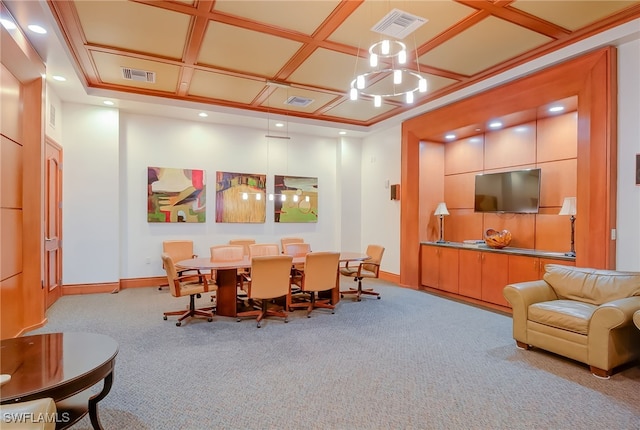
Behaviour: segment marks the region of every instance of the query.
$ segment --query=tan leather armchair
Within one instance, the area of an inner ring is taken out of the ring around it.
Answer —
[[[377,299],[380,299],[380,294],[372,289],[362,289],[362,278],[378,278],[381,261],[385,248],[379,245],[368,245],[366,252],[369,258],[361,262],[357,267],[351,266],[350,267],[348,261],[345,267],[340,268],[340,273],[345,276],[353,277],[354,281],[357,282],[357,288],[351,288],[348,290],[340,291],[341,297],[347,294],[352,294],[356,296],[356,301],[360,301],[363,294],[376,296]]]
[[[513,309],[513,336],[518,346],[525,349],[537,347],[589,365],[594,376],[608,378],[616,367],[633,361],[640,357],[640,331],[632,324],[634,312],[640,310],[640,273],[603,270],[548,264],[542,280],[507,285],[502,292]]]
[[[169,254],[163,252],[162,259],[166,271],[170,289],[172,296],[177,298],[187,296],[189,296],[190,302],[187,310],[170,311],[164,312],[164,321],[169,316],[179,316],[176,326],[181,326],[183,320],[190,317],[205,317],[210,323],[213,318],[213,307],[195,308],[195,298],[202,293],[213,291],[215,290],[215,285],[210,285],[205,275],[198,273],[190,275],[183,271],[179,277],[173,260]]]
[[[634,313],[633,318],[634,323],[639,330],[640,330],[640,310],[639,310]]]
[[[56,419],[64,419],[64,417],[58,417],[55,403],[52,398],[43,398],[36,400],[0,405],[0,427],[4,430],[56,430]],[[12,421],[10,417],[20,417],[21,420]]]
[[[197,257],[194,253],[194,246],[192,240],[167,240],[163,242],[163,253],[169,254],[175,263],[180,261]],[[157,288],[161,291],[163,286],[169,286],[168,285],[164,285]]]
[[[302,273],[300,286],[303,293],[309,294],[309,298],[307,302],[297,303],[292,303],[289,308],[302,308],[307,309],[307,317],[309,317],[314,308],[323,308],[330,309],[332,314],[334,313],[335,305],[331,304],[329,300],[321,300],[316,297],[316,293],[330,290],[336,287],[340,253],[336,252],[312,252],[305,255],[304,271]]]

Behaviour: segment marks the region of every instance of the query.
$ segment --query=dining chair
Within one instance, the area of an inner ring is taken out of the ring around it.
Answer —
[[[189,317],[202,317],[207,318],[207,321],[211,322],[213,318],[213,307],[199,308],[195,308],[195,300],[196,296],[202,293],[214,291],[216,285],[210,285],[205,274],[198,273],[190,274],[183,270],[180,276],[176,269],[174,261],[168,253],[162,253],[162,260],[166,271],[171,293],[175,298],[189,296],[190,300],[188,310],[184,310],[164,312],[164,321],[169,316],[179,316],[176,326],[181,326],[182,321]]]
[[[290,304],[290,309],[303,308],[307,309],[307,318],[315,308],[323,308],[330,309],[332,314],[335,313],[335,305],[331,304],[329,299],[320,299],[316,297],[317,293],[335,288],[338,282],[338,273],[340,253],[336,252],[310,252],[305,256],[304,271],[301,277],[301,292],[309,294],[309,299],[307,302],[295,303]]]
[[[341,298],[342,297],[347,294],[352,294],[356,295],[356,301],[360,301],[362,295],[372,295],[380,299],[380,293],[373,291],[373,289],[362,289],[362,278],[378,278],[380,265],[385,248],[379,245],[370,244],[367,248],[366,253],[369,258],[359,263],[357,267],[349,266],[348,261],[344,267],[340,268],[340,273],[345,276],[352,277],[358,284],[357,288],[351,288],[345,291],[340,291]]]
[[[194,248],[192,240],[167,240],[163,242],[163,248],[162,252],[169,254],[172,258],[174,262],[198,257],[194,253]],[[166,284],[161,286],[157,289],[161,290],[165,286],[169,286]]]
[[[284,253],[285,247],[287,244],[294,243],[304,243],[304,239],[299,237],[284,237],[280,239],[281,248],[283,253]]]
[[[0,427],[4,430],[55,430],[56,426],[57,412],[56,404],[51,397],[12,403],[0,405],[0,421],[2,424]],[[8,419],[13,417],[17,419]]]
[[[269,243],[265,244],[262,243],[258,244],[253,244],[249,245],[249,255],[250,259],[259,256],[272,256],[280,254],[279,248],[277,244]]]
[[[252,310],[237,313],[237,321],[241,321],[243,317],[256,317],[257,328],[260,328],[262,319],[268,316],[275,316],[284,318],[284,323],[288,322],[288,305],[290,301],[290,274],[292,262],[292,257],[288,255],[268,255],[253,257],[251,261],[251,275],[248,284],[248,297],[252,300],[260,300],[260,308]],[[285,297],[285,303],[284,307],[278,306],[278,309],[274,309],[273,301],[281,297]]]
[[[255,244],[257,242],[253,239],[233,239],[229,240],[229,245],[239,245],[243,246],[244,250],[244,255],[249,255],[249,245]]]
[[[311,251],[310,244],[301,242],[283,243],[283,254],[290,255],[294,258],[304,257]],[[305,265],[304,263],[293,264],[291,275],[292,293],[296,294],[301,291],[301,278]]]

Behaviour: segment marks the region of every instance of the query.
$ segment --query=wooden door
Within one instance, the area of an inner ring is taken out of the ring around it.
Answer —
[[[481,260],[482,252],[469,250],[459,250],[459,294],[477,299],[481,299],[481,285],[482,271]]]
[[[62,200],[62,148],[54,142],[47,138],[46,147],[45,210],[44,278],[45,300],[45,305],[48,309],[61,295],[62,269],[61,230],[62,222],[61,218],[62,212],[61,208]]]
[[[446,291],[458,294],[458,249],[452,248],[443,248],[440,250],[439,273],[439,288]]]
[[[440,248],[435,246],[429,246],[423,245],[421,248],[421,285],[435,288],[439,288],[438,276],[439,278],[439,254]]]
[[[509,304],[503,296],[503,289],[508,283],[508,255],[489,252],[482,252],[482,300],[509,308]]]

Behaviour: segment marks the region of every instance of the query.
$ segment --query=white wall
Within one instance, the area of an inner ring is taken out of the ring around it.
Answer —
[[[121,250],[119,239],[119,156],[118,139],[119,127],[117,110],[90,106],[63,103],[65,125],[62,136],[64,144],[63,163],[63,284],[106,283],[119,282],[119,254]]]
[[[620,270],[640,271],[640,185],[635,185],[635,160],[636,154],[640,154],[640,40],[636,40],[623,44],[619,48],[618,82],[619,86],[618,97],[618,169],[617,228],[616,268]]]

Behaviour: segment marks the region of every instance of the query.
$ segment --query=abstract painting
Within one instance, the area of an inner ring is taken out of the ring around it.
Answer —
[[[266,175],[245,173],[223,172],[218,171],[216,174],[216,222],[223,223],[264,223],[266,216],[265,196],[266,188]]]
[[[206,219],[206,211],[205,172],[201,170],[159,167],[148,167],[148,197],[147,218],[148,222],[173,222],[204,223]]]
[[[318,178],[310,177],[282,176],[275,175],[274,190],[275,194],[274,203],[274,218],[275,222],[286,223],[314,223],[318,221]]]

